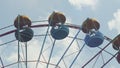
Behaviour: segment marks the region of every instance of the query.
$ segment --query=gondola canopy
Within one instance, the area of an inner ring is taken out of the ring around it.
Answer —
[[[21,29],[24,27],[30,27],[32,23],[31,21],[27,16],[23,15],[18,15],[14,21],[14,25],[18,30],[18,28]]]
[[[85,33],[89,33],[91,29],[92,30],[93,29],[97,31],[98,29],[99,31],[100,26],[99,22],[96,20],[92,18],[88,18],[83,22],[82,27],[82,31]]]
[[[51,27],[52,26],[56,26],[58,24],[64,24],[66,20],[66,19],[65,15],[59,12],[54,12],[49,16],[48,21]]]

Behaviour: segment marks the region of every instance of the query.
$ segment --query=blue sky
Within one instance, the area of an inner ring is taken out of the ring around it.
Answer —
[[[29,16],[32,21],[47,20],[48,16],[54,11],[58,11],[64,13],[67,19],[67,22],[70,23],[78,25],[81,25],[84,20],[89,17],[97,19],[99,21],[101,28],[100,26],[100,31],[105,35],[111,38],[112,39],[120,33],[120,0],[4,0],[0,2],[0,28],[13,24],[14,20],[17,16],[18,14],[22,15],[26,15]],[[28,48],[32,49],[29,51],[36,50],[35,52],[38,52],[39,50],[39,46],[37,46],[37,44],[41,45],[39,44],[43,43],[38,41],[43,39],[44,38],[38,39],[39,38],[34,38],[33,41],[35,43],[29,43],[30,45],[34,44],[36,48],[35,49],[31,47]],[[15,39],[14,34],[11,34],[11,35],[4,37],[0,38],[0,43],[4,43],[6,41],[11,41],[9,40]],[[116,59],[113,59],[112,63],[110,64],[113,66],[106,66],[106,68],[115,68],[119,66],[119,64],[117,64]],[[11,58],[18,52],[13,52],[16,51],[17,49],[17,47],[13,49],[14,51],[11,51],[11,53],[9,53],[8,57],[5,58]],[[3,30],[0,31],[0,34],[5,33],[3,32],[9,31],[13,29],[15,29],[15,27],[13,27]],[[12,47],[8,47],[8,48],[5,46],[0,48],[1,49],[0,52],[4,51],[4,49],[8,49],[8,51],[11,49],[12,49]],[[38,34],[40,34],[40,31],[36,31],[40,29],[35,29],[35,33]],[[49,38],[46,44],[46,45],[50,43]],[[11,43],[10,45],[16,44],[17,45],[16,41],[15,43]],[[7,51],[3,54],[5,55],[3,56],[8,56],[6,55]],[[108,49],[111,53],[112,48]],[[64,42],[63,44],[68,44],[68,42]],[[45,55],[47,56],[48,54],[46,51]],[[6,59],[3,60],[5,60],[5,64],[7,64]],[[56,59],[57,61],[58,57],[57,57],[53,59]],[[63,53],[59,51],[58,51],[58,53]],[[11,60],[9,61],[14,61],[15,59]],[[60,44],[58,43],[63,42],[61,41],[57,43]],[[113,50],[112,52],[117,52]],[[31,57],[32,59],[36,57]],[[66,62],[66,63],[70,64],[67,62]],[[113,64],[116,63],[116,65]],[[46,29],[41,29],[44,30]],[[70,34],[73,35],[75,34]],[[70,49],[73,50],[75,49]],[[76,44],[75,42],[74,44]],[[60,47],[59,45],[58,47]],[[76,48],[75,46],[74,48]],[[96,48],[95,50],[97,50]],[[95,53],[97,53],[96,51]],[[61,64],[62,66],[62,63]]]

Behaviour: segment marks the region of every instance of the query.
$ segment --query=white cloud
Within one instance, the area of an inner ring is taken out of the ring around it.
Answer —
[[[0,53],[1,55],[4,51],[4,49],[8,46],[0,46]],[[3,44],[3,42],[0,38],[0,44]]]
[[[93,9],[94,9],[98,1],[99,0],[69,0],[70,4],[71,4],[77,8],[80,9],[83,7],[89,7]]]
[[[110,30],[114,29],[118,31],[119,34],[120,32],[120,9],[118,9],[117,12],[116,12],[113,14],[114,18],[108,22],[108,25]]]
[[[11,53],[11,55],[6,59],[11,62],[17,61],[17,52],[13,52],[15,53]]]

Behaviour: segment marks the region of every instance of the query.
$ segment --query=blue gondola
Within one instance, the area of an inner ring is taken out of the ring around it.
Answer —
[[[15,33],[15,35],[16,39],[20,41],[21,42],[26,42],[31,40],[34,34],[32,29],[31,29],[27,27],[28,28],[25,28],[21,30],[18,32],[18,29]],[[18,35],[19,35],[19,36],[18,37]]]
[[[63,25],[58,25],[60,26],[52,27],[51,31],[51,35],[54,39],[59,40],[63,39],[67,37],[69,33],[69,28],[67,26]]]
[[[101,34],[98,30],[97,32],[91,35],[92,34],[88,34],[86,35],[84,40],[86,44],[90,47],[97,47],[102,44],[104,40],[104,36],[102,34],[102,32]]]

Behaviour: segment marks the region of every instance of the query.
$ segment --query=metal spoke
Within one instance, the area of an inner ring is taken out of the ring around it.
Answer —
[[[78,35],[81,30],[79,28],[79,30],[73,39],[70,44],[67,48],[62,56],[56,65],[56,67],[57,67],[67,52],[76,38],[77,38]]]
[[[48,61],[47,66],[46,68],[48,68],[51,58],[53,51],[55,44],[56,40],[54,40],[52,48],[50,54]]]
[[[76,56],[73,61],[69,67],[70,68],[71,68],[74,63],[78,57],[85,46],[85,44],[83,44],[82,48],[81,48]]]

